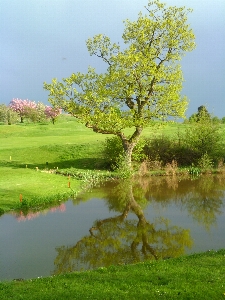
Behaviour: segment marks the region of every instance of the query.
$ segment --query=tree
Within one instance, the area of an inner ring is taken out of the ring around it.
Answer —
[[[212,117],[211,116],[207,109],[204,105],[202,105],[198,107],[198,109],[197,113],[192,114],[189,118],[189,122],[191,123],[200,122],[204,119],[205,120],[211,120]]]
[[[186,97],[180,97],[183,78],[179,61],[185,52],[193,50],[195,46],[193,32],[187,23],[187,14],[192,11],[183,7],[168,7],[157,0],[149,2],[146,8],[147,15],[139,13],[137,21],[132,22],[126,19],[124,32],[122,36],[126,47],[121,48],[118,44],[112,43],[108,37],[102,34],[97,35],[86,42],[89,53],[98,57],[106,63],[107,69],[105,73],[98,74],[93,68],[89,67],[87,74],[75,73],[59,82],[54,78],[51,84],[44,83],[44,88],[49,91],[49,102],[55,107],[60,107],[71,114],[95,132],[106,134],[113,134],[121,138],[124,150],[126,162],[130,167],[132,151],[139,139],[144,127],[149,126],[155,119],[164,120],[173,117],[183,117],[188,103]],[[130,137],[124,133],[124,128],[134,128],[133,132]]]
[[[196,121],[199,122],[203,120],[201,119],[210,120],[211,120],[211,118],[210,114],[205,106],[201,105],[203,106],[198,107],[198,111],[196,115]]]
[[[0,122],[2,122],[6,124],[10,125],[17,122],[18,118],[18,114],[14,111],[8,106],[7,106],[4,104],[0,104]]]
[[[34,113],[35,115],[36,108],[37,106],[35,102],[33,101],[27,100],[29,99],[24,100],[16,98],[15,100],[15,98],[9,103],[9,107],[14,111],[17,112],[20,117],[21,121],[22,124],[23,122],[25,117],[31,117],[31,119]]]
[[[53,108],[49,106],[46,106],[45,108],[45,112],[46,118],[50,118],[53,124],[55,124],[55,122],[58,116],[60,115],[61,111],[59,108]]]
[[[36,109],[37,115],[37,120],[38,122],[42,122],[42,121],[46,120],[46,115],[45,113],[46,107],[42,102],[38,102],[37,105]]]
[[[185,130],[184,139],[184,145],[192,151],[192,163],[194,160],[195,164],[199,159],[205,155],[209,156],[209,158],[213,158],[214,161],[221,158],[221,153],[223,153],[222,146],[222,135],[220,129],[220,124],[212,122],[211,118],[204,111],[199,114],[199,118],[189,127]]]

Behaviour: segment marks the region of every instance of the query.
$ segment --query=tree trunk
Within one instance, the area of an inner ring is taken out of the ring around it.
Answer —
[[[131,168],[132,157],[132,153],[134,148],[136,144],[137,143],[128,143],[123,145],[125,154],[125,162],[128,167]]]
[[[125,156],[125,162],[128,167],[131,168],[132,157],[132,153],[134,148],[138,142],[143,129],[142,127],[136,127],[136,129],[132,136],[129,139],[125,137],[126,136],[122,133],[120,133],[119,137],[121,138],[124,150]]]

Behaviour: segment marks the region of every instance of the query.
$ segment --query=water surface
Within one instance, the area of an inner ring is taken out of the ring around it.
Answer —
[[[196,179],[172,177],[160,177],[140,178],[133,181],[108,182],[99,187],[81,195],[76,199],[44,211],[36,212],[6,214],[0,217],[0,280],[42,277],[66,272],[83,270],[116,264],[132,263],[149,259],[163,259],[206,250],[225,248],[225,176],[202,176]]]

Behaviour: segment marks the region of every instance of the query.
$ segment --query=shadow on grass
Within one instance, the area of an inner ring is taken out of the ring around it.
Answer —
[[[80,159],[75,159],[62,161],[50,162],[46,161],[46,162],[41,164],[37,163],[29,164],[22,164],[19,162],[0,162],[0,167],[23,168],[34,169],[38,168],[44,170],[42,169],[52,170],[57,169],[74,168],[86,170],[106,170],[106,165],[107,165],[105,160],[101,158],[78,158]]]

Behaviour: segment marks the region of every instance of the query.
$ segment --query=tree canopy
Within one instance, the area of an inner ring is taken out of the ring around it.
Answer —
[[[55,106],[61,108],[70,113],[94,131],[105,134],[113,134],[120,137],[129,163],[132,151],[138,140],[144,127],[149,126],[154,119],[165,120],[171,117],[184,117],[188,102],[186,97],[180,95],[183,79],[182,71],[179,62],[185,52],[193,50],[195,46],[193,31],[187,23],[187,14],[192,11],[183,7],[169,7],[157,0],[147,2],[146,15],[140,12],[136,21],[124,20],[125,28],[122,36],[124,43],[123,47],[111,42],[110,38],[103,34],[99,34],[87,40],[86,44],[90,55],[95,55],[106,63],[107,67],[105,73],[98,73],[90,66],[86,74],[74,73],[60,82],[54,78],[51,84],[44,83],[44,88],[49,91],[49,102]],[[132,136],[126,136],[123,130],[127,128],[134,128]]]

